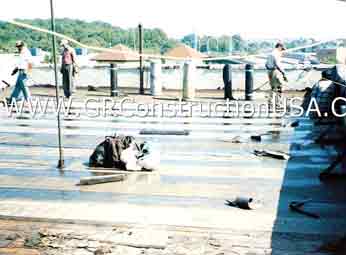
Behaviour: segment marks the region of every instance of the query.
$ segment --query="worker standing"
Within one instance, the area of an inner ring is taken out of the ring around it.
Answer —
[[[19,98],[20,93],[22,92],[25,99],[27,102],[30,98],[30,93],[27,86],[28,76],[28,75],[31,71],[32,67],[32,56],[30,52],[23,41],[17,41],[15,45],[18,51],[19,55],[19,60],[17,65],[13,71],[12,76],[18,73],[18,75],[14,89],[11,94],[10,98],[8,100],[10,104],[13,100],[18,100]]]
[[[282,66],[281,61],[283,53],[286,49],[283,43],[279,42],[275,45],[275,48],[272,52],[268,57],[265,65],[268,72],[268,76],[270,85],[271,87],[271,91],[269,99],[269,103],[272,107],[273,103],[276,107],[281,107],[282,105],[282,99],[281,101],[282,93],[282,86],[288,81],[286,75],[286,74]]]
[[[74,77],[77,72],[76,57],[75,50],[71,47],[69,45],[67,40],[62,40],[61,42],[62,52],[61,56],[62,58],[61,63],[62,63],[61,67],[62,79],[64,93],[65,97],[70,98],[75,91],[74,81]]]

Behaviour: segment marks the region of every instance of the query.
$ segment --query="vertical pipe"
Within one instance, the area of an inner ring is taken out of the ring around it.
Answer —
[[[56,97],[57,109],[59,109],[59,96],[58,75],[57,65],[56,52],[56,39],[55,35],[52,35],[53,60],[54,66],[54,73],[56,92]],[[60,169],[64,168],[64,155],[62,145],[62,137],[61,126],[60,111],[57,115],[58,133],[59,152],[59,156],[58,167]],[[50,0],[51,18],[51,29],[54,33],[55,31],[55,26],[54,9],[54,5],[53,0]]]
[[[142,96],[144,93],[144,77],[143,60],[143,56],[142,58],[143,50],[143,28],[142,24],[139,24],[138,28],[139,32],[139,49],[140,59],[139,57],[140,65],[140,87],[139,92]]]
[[[147,68],[143,69],[146,71],[144,71],[145,77],[145,84],[144,84],[146,89],[147,88],[150,86],[150,69],[145,69]]]
[[[161,63],[158,61],[152,61],[150,67],[150,85],[151,95],[154,96],[158,96],[162,95],[162,91],[161,74]]]
[[[195,68],[192,62],[190,61],[185,63],[184,62],[183,73],[183,97],[182,95],[183,100],[194,99],[195,95],[194,82]]]
[[[116,64],[112,63],[110,65],[110,79],[111,87],[111,97],[119,96],[118,95],[118,90],[117,92],[118,86],[118,75],[117,68]]]
[[[246,64],[245,69],[245,100],[252,100],[253,96],[253,65],[249,64]]]
[[[230,64],[226,64],[223,69],[223,73],[224,89],[224,99],[234,100],[232,93],[232,67]]]

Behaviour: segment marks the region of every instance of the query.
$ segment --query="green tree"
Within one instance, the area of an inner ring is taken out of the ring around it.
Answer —
[[[65,18],[63,19],[56,19],[56,31],[65,35],[73,38],[85,44],[89,44],[93,46],[108,47],[121,43],[131,48],[138,48],[138,30],[135,28],[125,30],[101,21],[88,22]],[[27,29],[21,28],[10,24],[6,22],[0,21],[0,52],[11,52],[15,51],[14,44],[16,40],[22,40],[26,42],[29,47],[37,47],[47,51],[51,51],[51,36],[46,34]],[[163,50],[165,51],[175,46],[176,42],[175,40],[169,38],[161,29],[156,28],[154,29],[144,29],[144,48],[152,52],[159,52]],[[50,29],[50,20],[46,19],[24,19],[20,21],[42,28]]]

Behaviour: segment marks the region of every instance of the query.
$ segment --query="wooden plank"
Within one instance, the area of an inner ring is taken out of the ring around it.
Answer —
[[[183,136],[187,136],[191,133],[190,132],[189,130],[164,130],[146,129],[142,129],[139,134],[142,135],[166,135]]]
[[[3,255],[40,255],[41,253],[37,250],[32,249],[18,248],[0,248],[0,254]]]
[[[92,185],[105,183],[114,182],[118,182],[123,181],[126,179],[127,175],[125,174],[117,174],[115,175],[111,175],[97,176],[81,178],[80,182],[76,185],[81,185],[79,186],[86,185]]]

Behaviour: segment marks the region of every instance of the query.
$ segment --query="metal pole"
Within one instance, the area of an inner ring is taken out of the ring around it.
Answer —
[[[226,64],[223,69],[223,73],[224,89],[224,99],[234,100],[232,93],[232,67],[230,64]]]
[[[117,68],[116,64],[112,63],[110,65],[110,74],[111,90],[111,97],[112,97],[118,96],[118,90],[117,92],[118,86],[118,75]]]
[[[154,96],[161,96],[162,94],[161,72],[161,62],[159,61],[152,61],[150,67],[150,85],[151,95]]]
[[[245,69],[245,100],[252,100],[253,96],[253,65],[249,64],[246,64]]]
[[[53,60],[54,66],[55,85],[56,91],[56,98],[57,108],[58,110],[59,101],[59,97],[58,76],[57,62],[56,55],[56,39],[55,35],[52,35]],[[62,137],[61,126],[60,113],[58,111],[57,115],[58,131],[59,154],[58,168],[60,168],[60,169],[64,168],[64,157],[62,143]],[[55,31],[54,7],[53,0],[50,0],[51,16],[51,29],[54,33]]]
[[[143,62],[143,58],[141,54],[143,53],[143,28],[142,24],[139,24],[138,28],[139,32],[139,43],[140,65],[140,88],[139,92],[142,96],[144,93],[144,75]]]
[[[195,73],[195,64],[190,61],[186,62],[185,61],[183,68],[183,92],[182,99],[185,100],[193,100],[195,97],[194,79]]]

